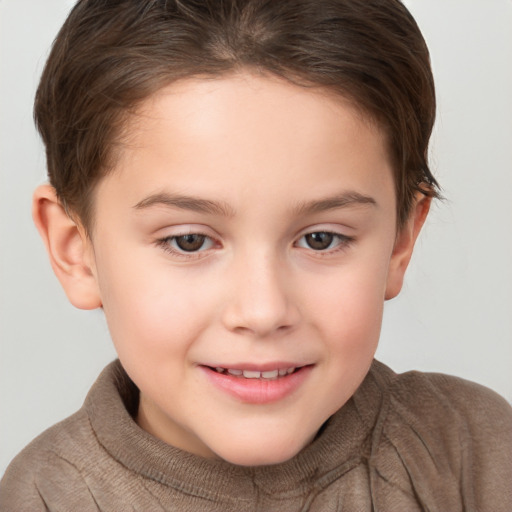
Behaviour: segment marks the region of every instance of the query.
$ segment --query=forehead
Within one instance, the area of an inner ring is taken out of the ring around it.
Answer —
[[[285,189],[290,200],[302,201],[324,193],[334,188],[359,192],[365,195],[387,193],[392,195],[385,200],[394,200],[391,170],[384,133],[374,124],[370,122],[347,100],[318,88],[304,88],[275,77],[242,73],[222,78],[182,80],[160,90],[145,101],[127,123],[124,141],[114,173],[105,180],[115,179],[134,203],[139,202],[142,191],[155,194],[167,189],[177,192],[198,195],[242,204],[257,197],[262,203],[269,202],[276,194],[282,196]]]
[[[268,74],[256,74],[246,71],[219,77],[181,79],[159,90],[144,101],[125,125],[125,132],[140,139],[142,135],[140,128],[158,128],[169,121],[170,114],[175,118],[175,128],[180,131],[180,136],[188,136],[195,141],[201,141],[202,135],[211,140],[212,132],[220,133],[219,129],[237,127],[246,122],[246,128],[257,129],[253,135],[259,135],[258,139],[263,141],[275,134],[306,137],[311,144],[332,134],[332,126],[342,122],[357,137],[361,130],[371,131],[379,137],[387,136],[371,117],[345,97],[318,85],[309,87],[296,85],[282,78]],[[230,137],[235,137],[238,133],[232,132]]]

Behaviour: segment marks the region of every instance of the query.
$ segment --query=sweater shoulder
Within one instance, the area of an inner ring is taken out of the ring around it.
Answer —
[[[82,473],[82,461],[87,460],[98,447],[86,413],[82,409],[76,413],[46,430],[25,447],[10,463],[0,483],[0,510],[7,512],[11,511],[34,511],[52,509],[60,510],[59,503],[53,503],[56,498],[68,507],[73,503],[77,504],[77,510],[97,510]]]
[[[24,448],[13,460],[9,466],[8,470],[12,467],[21,466],[27,470],[33,470],[37,468],[34,463],[38,462],[42,464],[47,462],[55,457],[65,459],[72,460],[79,456],[84,449],[83,444],[85,439],[90,439],[92,432],[87,414],[82,408],[72,415],[47,429],[39,435]]]
[[[439,421],[444,424],[449,412],[449,417],[456,416],[459,423],[464,424],[475,433],[491,424],[494,431],[501,430],[508,431],[512,426],[512,407],[504,398],[494,391],[480,384],[459,377],[438,373],[426,373],[414,371],[396,375],[390,387],[390,395],[395,408],[408,412],[422,422]],[[482,434],[488,434],[483,430]]]
[[[392,481],[397,467],[403,467],[405,472],[403,476],[410,481],[416,495],[422,497],[426,503],[436,503],[442,510],[458,510],[454,496],[462,496],[467,509],[497,512],[512,511],[512,407],[497,393],[479,384],[448,375],[413,371],[402,374],[393,374],[387,379],[386,410],[380,429],[380,437],[377,464],[382,475]]]

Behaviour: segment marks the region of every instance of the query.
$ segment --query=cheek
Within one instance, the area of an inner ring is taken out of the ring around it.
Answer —
[[[205,307],[198,298],[197,290],[186,280],[177,278],[167,269],[155,262],[142,264],[133,254],[129,260],[119,261],[102,260],[98,277],[104,310],[113,341],[120,355],[127,351],[144,353],[144,358],[158,357],[159,352],[180,350],[200,327],[203,316],[200,311]]]
[[[359,265],[348,265],[326,279],[322,286],[306,286],[308,293],[307,302],[310,320],[320,330],[334,343],[342,344],[345,350],[352,350],[358,353],[363,353],[364,345],[371,349],[376,346],[380,333],[383,310],[386,275],[386,270],[384,266],[379,264],[368,265],[362,260]]]

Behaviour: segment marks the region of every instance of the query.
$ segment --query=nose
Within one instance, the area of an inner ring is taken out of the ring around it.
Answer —
[[[284,264],[280,263],[277,257],[253,254],[252,256],[241,258],[230,274],[230,294],[223,312],[223,322],[226,328],[230,331],[262,338],[290,331],[298,324],[300,315],[298,307],[294,300],[292,283]]]

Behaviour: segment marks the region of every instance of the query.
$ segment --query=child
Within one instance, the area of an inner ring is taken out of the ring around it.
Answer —
[[[313,511],[346,510],[408,511],[507,510],[512,509],[512,410],[493,392],[452,377],[414,373],[398,375],[373,359],[379,336],[384,301],[397,296],[417,237],[437,188],[426,158],[436,103],[427,50],[418,28],[404,7],[396,0],[270,0],[92,1],[79,1],[57,38],[36,97],[36,120],[46,145],[50,183],[34,193],[34,218],[48,250],[52,266],[72,303],[82,309],[103,308],[119,359],[103,371],[79,412],[40,436],[13,461],[0,486],[0,510],[48,510]]]

